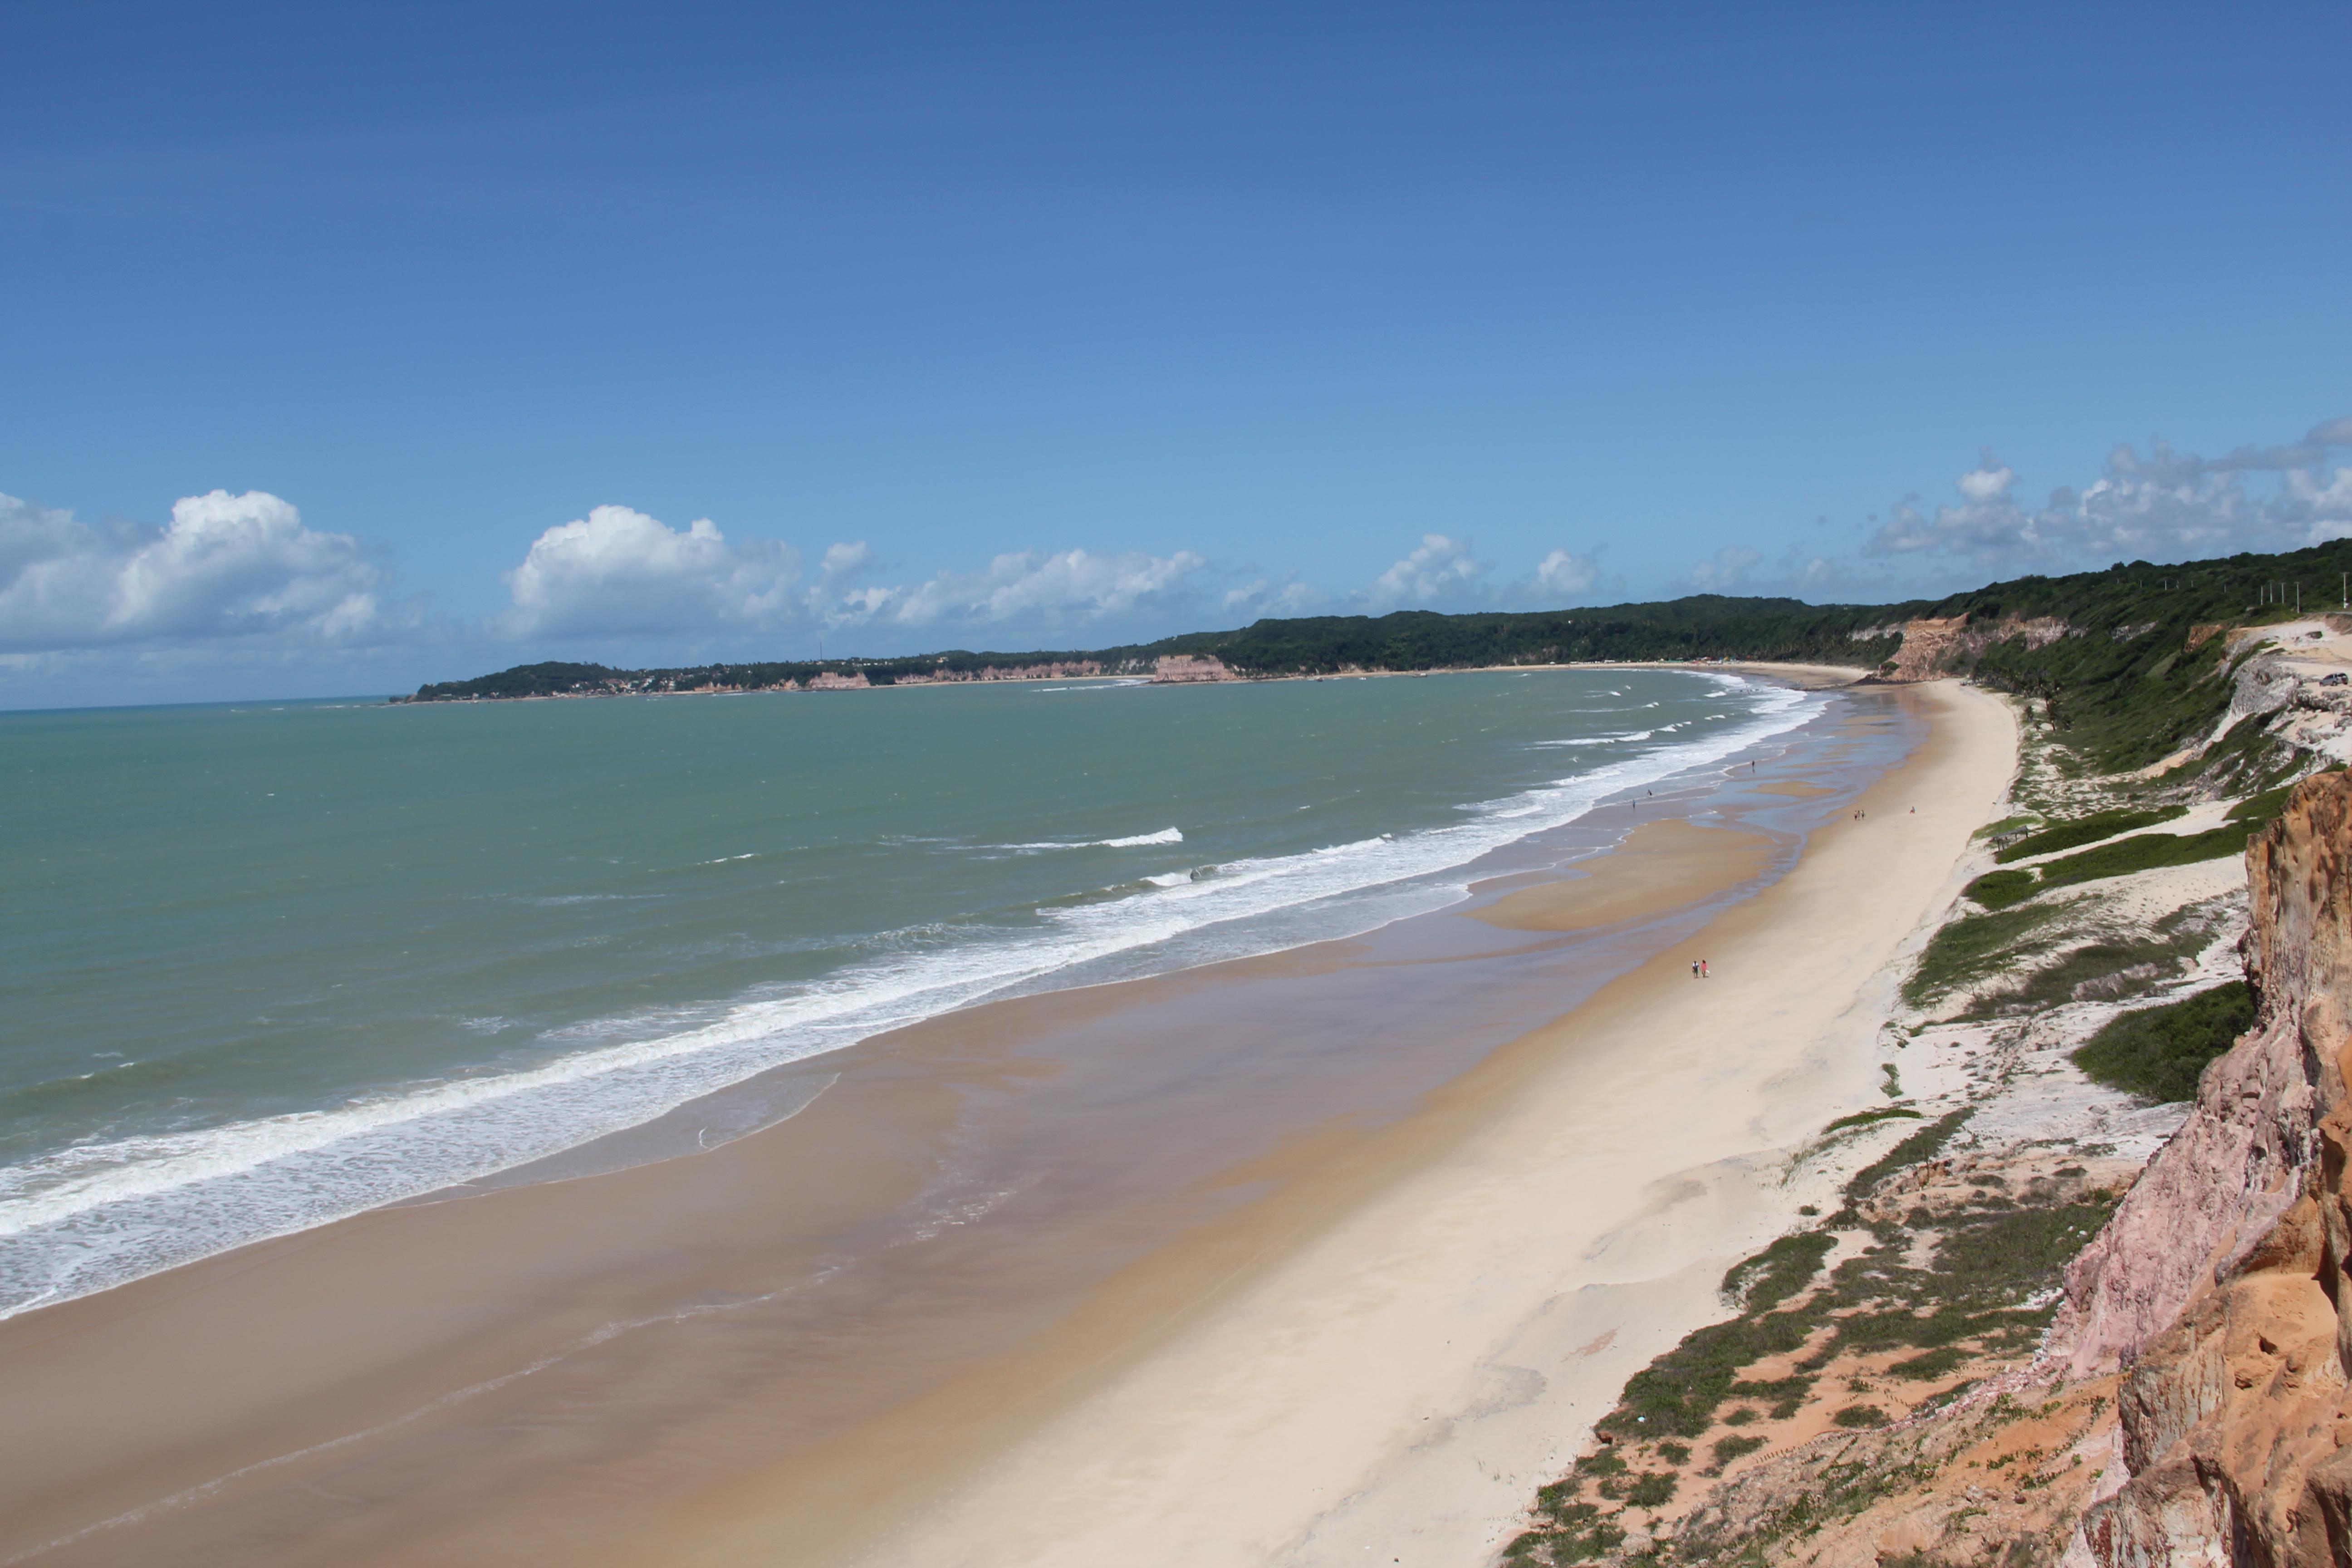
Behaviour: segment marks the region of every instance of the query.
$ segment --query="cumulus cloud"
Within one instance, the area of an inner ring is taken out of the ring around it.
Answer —
[[[1739,586],[1748,573],[1761,559],[1760,552],[1747,547],[1735,545],[1719,548],[1713,558],[1696,563],[1691,574],[1691,583],[1703,593],[1730,593]]]
[[[199,645],[272,639],[297,645],[356,646],[381,637],[400,623],[379,601],[384,576],[352,537],[305,528],[295,507],[269,493],[215,491],[177,500],[166,526],[157,529],[125,523],[102,532],[79,521],[68,512],[0,495],[0,649],[45,652],[142,645]]]
[[[1422,605],[1456,594],[1473,584],[1489,570],[1490,563],[1476,560],[1470,542],[1433,532],[1423,534],[1420,545],[1377,577],[1362,596],[1374,606]]]
[[[1580,594],[1591,589],[1599,579],[1599,565],[1596,556],[1572,553],[1563,549],[1554,549],[1538,563],[1535,575],[1536,587],[1548,594],[1563,596]]]
[[[1896,504],[1864,547],[1870,556],[1938,555],[1959,558],[1988,573],[2069,568],[2116,559],[2186,559],[2258,547],[2290,548],[2352,533],[2352,468],[2324,469],[2330,451],[2352,445],[2352,416],[2316,425],[2298,444],[2244,449],[2210,460],[2155,441],[2146,456],[2128,444],[2110,452],[2100,479],[2079,491],[2061,487],[2040,507],[2018,499],[2014,473],[1988,452],[1954,483],[1959,501],[1928,508],[1915,495]],[[2250,488],[2249,475],[2276,476]]]
[[[827,580],[837,580],[848,577],[870,566],[876,560],[875,552],[864,542],[837,542],[828,547],[822,563],[822,573]]]
[[[1786,563],[1786,574],[1801,592],[1816,593],[1832,590],[1844,584],[1845,576],[1837,564],[1827,558],[1791,551]]]
[[[870,582],[880,558],[866,542],[837,542],[824,551],[814,576],[804,577],[801,554],[781,542],[734,542],[707,518],[677,529],[625,506],[608,505],[541,534],[520,566],[506,575],[513,604],[499,628],[509,637],[703,637],[709,634],[870,626],[912,628],[1083,622],[1189,596],[1192,579],[1208,563],[1188,551],[1161,557],[1139,552],[1028,552],[999,554],[981,572],[944,572],[911,584]]]
[[[2325,460],[2327,448],[2352,446],[2352,415],[2321,423],[2309,430],[2300,442],[2274,447],[2242,447],[2204,466],[2214,470],[2290,470],[2312,468]]]
[[[1276,582],[1262,577],[1226,591],[1221,604],[1228,614],[1249,614],[1264,616],[1286,616],[1306,614],[1322,605],[1325,596],[1308,584],[1297,580],[1295,574]]]
[[[656,635],[761,626],[789,607],[790,592],[802,575],[798,552],[774,541],[733,545],[709,519],[697,520],[681,531],[625,506],[607,505],[592,509],[587,517],[548,529],[533,542],[520,565],[504,575],[513,602],[503,628],[512,635]]]
[[[1185,550],[1165,557],[1137,552],[1105,553],[1075,549],[1055,553],[1014,552],[997,555],[983,571],[963,574],[946,571],[911,587],[867,588],[843,595],[835,602],[835,619],[879,620],[908,626],[950,624],[990,625],[1022,619],[1055,624],[1087,620],[1183,596],[1207,561]]]

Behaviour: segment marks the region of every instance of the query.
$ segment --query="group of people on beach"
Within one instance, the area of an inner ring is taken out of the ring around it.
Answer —
[[[1710,977],[1706,960],[1701,958],[1691,961],[1691,968],[1694,977],[1703,979]]]

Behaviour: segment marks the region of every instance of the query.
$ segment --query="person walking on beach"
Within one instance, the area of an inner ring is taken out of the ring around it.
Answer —
[[[1707,960],[1700,959],[1698,965],[1699,977],[1703,979],[1709,977]]]
[[[1699,960],[1694,959],[1691,963],[1691,971],[1694,978],[1701,978],[1701,964]]]

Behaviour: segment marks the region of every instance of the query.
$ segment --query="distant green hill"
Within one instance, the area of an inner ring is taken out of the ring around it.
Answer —
[[[1091,664],[1106,674],[1149,674],[1163,656],[1213,658],[1247,678],[1575,662],[1737,659],[1822,663],[1879,669],[1902,649],[1904,623],[1930,618],[1958,623],[1936,668],[2044,700],[2063,738],[2102,771],[2144,764],[2209,731],[2229,705],[2225,630],[2288,618],[2298,583],[2308,611],[2336,607],[2352,563],[2352,542],[2334,542],[2297,552],[2161,565],[2135,561],[2094,573],[2024,577],[1934,600],[1869,605],[1811,605],[1794,599],[1697,595],[1664,602],[1542,612],[1444,615],[1426,611],[1261,620],[1244,627],[1091,650],[1013,653],[954,650],[903,658],[737,663],[636,670],[551,661],[420,688],[412,702],[801,686],[825,672],[881,685],[909,679],[971,678],[984,670]]]
[[[1095,649],[1011,653],[955,650],[900,658],[731,663],[634,670],[562,661],[526,665],[472,679],[427,684],[408,700],[426,701],[730,689],[762,689],[805,683],[822,673],[859,675],[877,686],[911,678],[970,678],[983,670],[1092,664],[1107,674],[1150,674],[1163,656],[1213,657],[1241,675],[1260,678],[1361,670],[1391,672],[1604,660],[1761,659],[1826,662],[1869,668],[1895,654],[1900,632],[1887,623],[1920,612],[1925,606],[1814,606],[1794,600],[1703,595],[1664,603],[1552,612],[1453,615],[1405,610],[1380,617],[1336,616],[1263,620],[1238,630],[1180,635],[1150,643]]]
[[[2137,562],[2062,577],[2026,577],[1950,596],[1927,612],[1937,618],[1966,616],[1970,630],[2035,622],[2063,623],[2059,636],[2021,635],[1990,641],[1957,667],[1991,686],[2045,700],[2063,739],[2102,772],[2145,765],[2208,733],[2228,708],[2231,688],[2223,664],[2231,629],[2292,619],[2298,583],[2306,614],[2339,608],[2346,574],[2352,573],[2352,541],[2338,541],[2288,553],[2239,556],[2163,566]]]

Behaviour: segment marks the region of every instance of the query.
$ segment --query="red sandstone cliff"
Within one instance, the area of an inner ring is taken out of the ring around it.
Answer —
[[[2126,1481],[2086,1513],[2067,1561],[2083,1568],[2148,1568],[2188,1563],[2289,1568],[2352,1563],[2352,1193],[2346,1183],[2352,1117],[2352,776],[2339,772],[2309,778],[2247,853],[2252,920],[2246,965],[2260,1003],[2256,1027],[2205,1072],[2194,1111],[2068,1274],[2068,1297],[2051,1342],[2079,1378],[2125,1367],[2119,1399]]]
[[[1953,617],[1916,619],[1901,625],[1902,641],[1895,657],[1881,666],[1875,679],[1884,683],[1902,684],[1941,679],[1976,658],[1995,642],[2021,638],[2029,648],[2039,648],[2074,633],[2065,621],[2049,617],[2027,618],[2012,616],[1995,621],[1971,623],[1966,615]]]
[[[1151,681],[1156,684],[1202,683],[1237,680],[1244,679],[1214,656],[1167,655],[1158,658]]]

